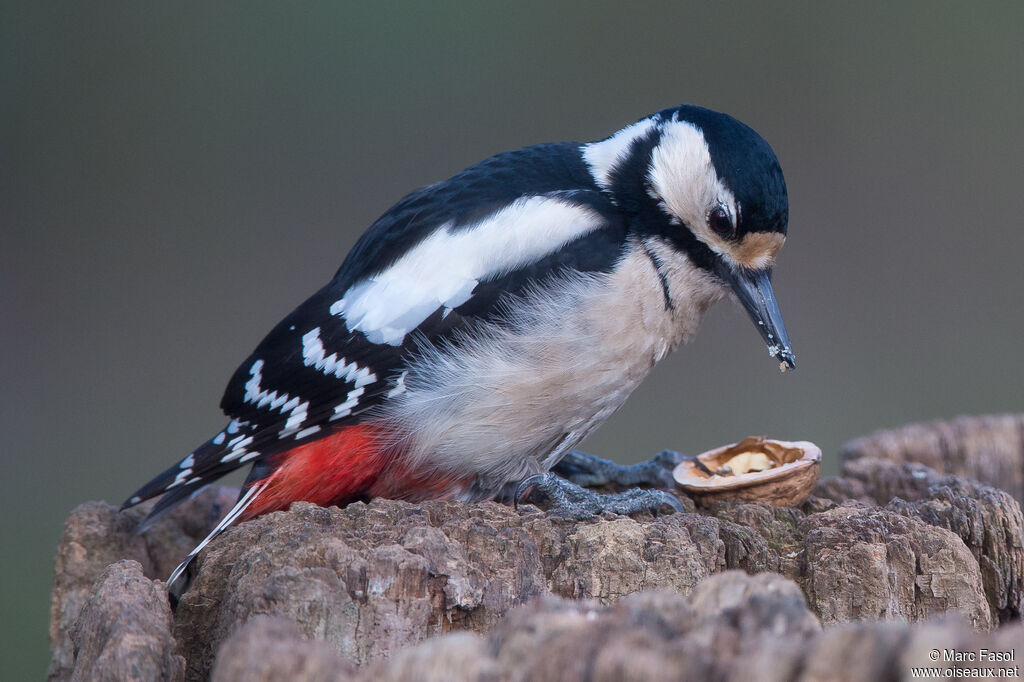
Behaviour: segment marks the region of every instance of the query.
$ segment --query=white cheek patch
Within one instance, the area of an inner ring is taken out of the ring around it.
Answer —
[[[464,227],[454,231],[451,224],[441,226],[386,270],[354,285],[330,307],[330,312],[344,318],[349,331],[362,331],[370,342],[398,346],[406,336],[438,309],[456,308],[469,300],[474,289],[481,280],[500,275],[537,260],[600,226],[601,219],[589,209],[548,196],[534,196],[518,200],[472,227]]]
[[[706,212],[718,203],[726,205],[733,216],[737,215],[738,208],[733,194],[720,180],[711,159],[710,151],[701,131],[692,124],[681,121],[673,121],[665,124],[659,143],[653,153],[649,177],[653,190],[671,216],[678,217],[715,251],[721,250],[716,241],[706,228]]]
[[[620,130],[607,139],[585,145],[583,149],[583,156],[597,184],[602,188],[608,190],[611,185],[611,175],[615,168],[627,155],[632,144],[649,133],[658,124],[655,118],[647,118]]]

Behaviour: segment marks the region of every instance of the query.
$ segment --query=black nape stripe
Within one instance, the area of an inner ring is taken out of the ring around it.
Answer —
[[[671,296],[668,281],[666,276],[662,269],[662,261],[649,247],[645,240],[641,245],[645,253],[649,258],[656,269],[663,291],[665,302],[665,310],[674,310],[674,306],[671,300]]]

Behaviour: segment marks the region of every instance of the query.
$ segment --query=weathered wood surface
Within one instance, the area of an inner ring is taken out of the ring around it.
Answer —
[[[968,468],[968,456],[908,449],[911,438],[876,435],[847,447],[841,478],[822,479],[810,500],[799,509],[770,507],[761,503],[722,502],[693,513],[568,521],[492,503],[430,502],[416,505],[388,500],[328,509],[303,504],[241,524],[224,534],[199,557],[197,578],[172,615],[162,579],[232,499],[233,491],[207,491],[139,536],[134,530],[146,507],[120,512],[102,502],[82,505],[69,517],[58,553],[52,606],[50,679],[301,680],[415,679],[752,679],[789,679],[846,666],[838,679],[884,679],[921,659],[930,636],[955,645],[996,648],[1023,636],[1019,621],[1024,605],[1024,525],[1020,507],[1010,494],[972,479],[940,472],[913,460]],[[962,452],[983,452],[978,443],[1005,443],[1010,436],[981,437],[974,426],[986,423],[1009,435],[1004,417],[928,432],[971,434]],[[916,625],[945,614],[956,614],[956,621]]]

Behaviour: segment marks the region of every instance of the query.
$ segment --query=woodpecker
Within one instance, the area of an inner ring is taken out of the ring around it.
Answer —
[[[637,471],[571,450],[610,416],[663,357],[694,336],[705,310],[731,292],[743,305],[781,368],[794,367],[794,356],[771,285],[772,266],[787,234],[788,202],[783,174],[773,150],[754,130],[725,114],[687,104],[650,115],[597,142],[548,143],[501,153],[403,198],[369,227],[329,282],[275,326],[231,377],[220,406],[230,420],[223,430],[131,495],[123,509],[162,494],[149,517],[154,519],[224,474],[246,465],[252,466],[236,505],[170,577],[175,584],[198,551],[232,524],[306,500],[326,507],[374,498],[479,500],[505,496],[518,500],[537,492],[563,505],[623,512],[680,505],[661,489],[598,495],[550,472],[569,454],[567,473],[585,482],[608,470],[635,481]]]

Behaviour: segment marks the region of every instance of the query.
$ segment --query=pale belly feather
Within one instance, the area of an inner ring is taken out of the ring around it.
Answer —
[[[405,380],[406,392],[394,398],[383,416],[389,423],[389,432],[401,434],[396,445],[408,466],[414,469],[472,477],[472,497],[492,496],[506,484],[552,467],[562,456],[614,413],[659,360],[694,333],[702,313],[721,294],[711,287],[701,300],[676,300],[668,307],[658,271],[642,249],[636,249],[610,274],[577,276],[524,298],[511,325],[489,327],[471,352],[450,353],[446,348],[428,347],[411,366]]]

